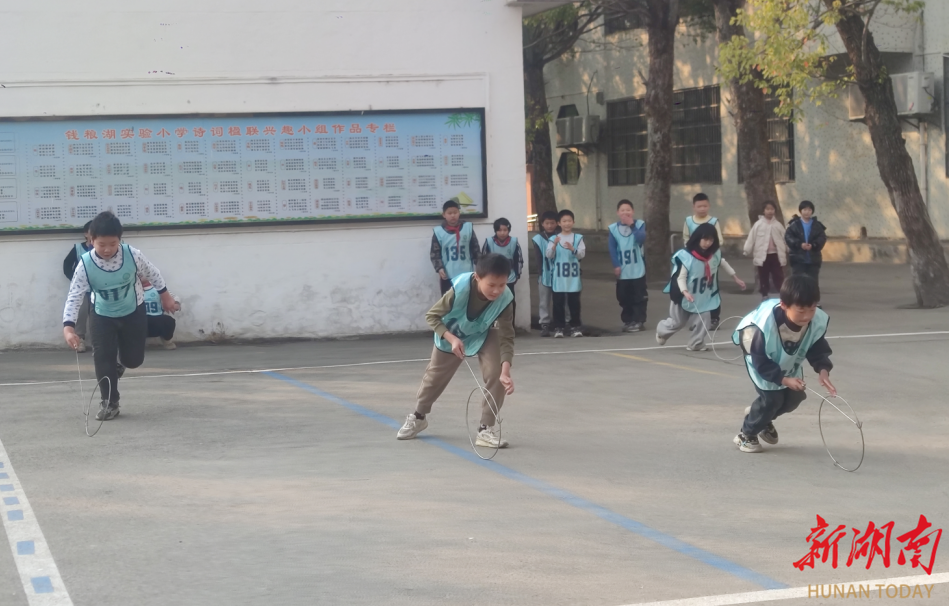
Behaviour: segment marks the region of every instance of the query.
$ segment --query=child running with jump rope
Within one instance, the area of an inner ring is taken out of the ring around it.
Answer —
[[[749,376],[758,394],[751,406],[746,408],[744,420],[740,431],[733,441],[743,453],[757,453],[763,450],[760,441],[773,445],[778,443],[778,434],[772,422],[779,416],[794,411],[806,398],[802,367],[805,359],[818,374],[820,384],[826,388],[831,396],[836,396],[836,390],[828,377],[833,365],[830,359],[832,351],[825,337],[829,320],[827,314],[816,306],[821,299],[817,281],[807,275],[797,274],[785,280],[782,286],[779,300],[768,300],[742,319],[732,338],[733,342],[741,347]]]
[[[480,257],[474,272],[465,273],[455,277],[449,290],[426,314],[426,320],[435,332],[435,341],[430,362],[424,374],[417,395],[416,412],[410,413],[396,437],[400,440],[412,439],[429,426],[427,418],[433,404],[443,392],[466,356],[478,356],[486,389],[491,394],[496,406],[483,397],[481,421],[475,445],[484,447],[503,448],[509,444],[502,440],[496,427],[496,414],[503,404],[504,396],[514,394],[514,384],[510,374],[514,351],[513,295],[507,284],[511,269],[509,260],[500,254],[492,253]]]
[[[123,229],[118,217],[107,210],[94,218],[89,228],[93,249],[82,254],[72,278],[63,318],[65,341],[76,351],[82,342],[74,329],[80,307],[87,293],[92,293],[93,299],[89,322],[94,354],[94,364],[102,400],[95,420],[110,420],[119,415],[119,401],[118,380],[126,368],[137,368],[143,363],[148,326],[144,298],[143,280],[152,283],[157,290],[162,308],[166,311],[174,311],[176,303],[166,288],[161,273],[140,251],[121,242]]]
[[[710,324],[710,313],[721,306],[718,278],[719,268],[724,269],[744,291],[746,286],[727,262],[722,258],[717,231],[713,225],[706,223],[697,226],[683,249],[673,256],[673,266],[671,279],[663,292],[670,293],[670,317],[657,324],[656,341],[663,346],[669,338],[688,324],[692,333],[686,349],[692,351],[704,351],[707,328]]]

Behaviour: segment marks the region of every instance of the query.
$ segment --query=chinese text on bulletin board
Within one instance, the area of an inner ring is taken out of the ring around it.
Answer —
[[[308,221],[369,220],[439,216],[443,201],[457,197],[465,214],[486,216],[483,110],[427,110],[423,111],[322,114],[260,114],[231,118],[202,116],[10,121],[0,122],[0,232],[77,228],[103,210],[111,210],[128,226],[169,226]]]

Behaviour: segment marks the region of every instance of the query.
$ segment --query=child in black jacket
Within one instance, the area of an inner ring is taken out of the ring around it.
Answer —
[[[789,221],[785,234],[785,241],[788,247],[788,260],[792,270],[792,274],[807,274],[817,282],[822,261],[821,251],[826,243],[826,228],[814,215],[815,206],[812,202],[805,200],[800,203],[799,208],[800,216],[796,215]]]

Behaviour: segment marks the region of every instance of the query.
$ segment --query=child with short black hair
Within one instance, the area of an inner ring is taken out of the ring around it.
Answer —
[[[443,392],[466,356],[478,356],[485,386],[500,410],[505,396],[514,393],[514,384],[510,374],[514,354],[513,295],[506,285],[511,269],[508,259],[498,254],[488,254],[481,257],[474,273],[465,273],[455,277],[449,290],[426,314],[426,320],[433,330],[435,342],[430,361],[417,394],[416,412],[410,413],[396,437],[400,440],[413,439],[429,425],[426,416],[431,412],[433,404]],[[476,446],[502,448],[507,446],[495,428],[496,416],[491,404],[485,397],[482,402],[482,413]]]
[[[523,267],[522,251],[517,238],[510,235],[511,229],[511,222],[503,217],[496,220],[493,225],[495,233],[494,237],[486,239],[482,251],[482,255],[491,254],[499,254],[508,259],[511,265],[511,270],[507,285],[513,295],[515,286],[520,277]],[[516,297],[511,307],[516,318]]]
[[[785,227],[775,219],[776,209],[776,203],[769,200],[762,205],[762,214],[750,230],[743,249],[744,256],[752,255],[754,264],[757,268],[758,272],[760,292],[763,300],[768,300],[771,282],[775,291],[780,292],[784,277],[783,266],[787,264],[787,246],[785,242]]]
[[[799,206],[800,216],[796,215],[789,221],[785,235],[785,240],[788,247],[788,255],[792,273],[808,275],[819,283],[819,275],[822,262],[822,250],[826,242],[826,227],[814,216],[815,206],[810,200],[803,200]]]
[[[539,320],[541,327],[541,337],[551,337],[550,324],[552,319],[553,281],[553,261],[546,256],[547,248],[551,238],[555,237],[559,230],[557,213],[550,211],[545,211],[539,218],[541,231],[532,238],[537,257],[538,279],[538,304]]]
[[[617,215],[619,220],[609,226],[609,249],[616,279],[616,296],[621,309],[621,319],[624,325],[623,332],[637,332],[643,330],[646,317],[648,298],[646,286],[644,253],[645,231],[645,221],[634,219],[634,207],[631,201],[624,199],[617,204]]]
[[[105,211],[95,217],[89,226],[93,249],[83,254],[72,278],[63,318],[65,340],[75,350],[81,342],[75,330],[76,320],[83,299],[90,291],[93,295],[89,330],[93,342],[95,371],[102,398],[96,420],[111,420],[119,414],[119,401],[118,380],[127,368],[138,368],[144,361],[147,324],[142,279],[150,282],[157,287],[163,309],[167,311],[174,309],[175,302],[166,288],[161,273],[140,251],[121,242],[123,228],[118,218],[111,211]]]
[[[478,259],[480,249],[478,241],[471,224],[461,218],[461,207],[458,199],[454,196],[443,204],[443,223],[434,229],[430,251],[430,259],[441,280],[440,285],[442,295],[451,288],[452,281],[456,276],[473,271]]]
[[[583,337],[582,329],[580,299],[582,288],[580,261],[585,255],[585,246],[582,235],[573,233],[574,212],[564,209],[558,215],[561,233],[548,242],[546,257],[552,261],[553,271],[552,287],[553,291],[554,323],[554,338],[562,338],[569,328],[571,337]],[[566,311],[569,307],[570,315],[570,327],[566,322]]]
[[[714,226],[717,233],[719,245],[724,245],[724,237],[719,222],[717,218],[709,214],[710,208],[710,201],[708,196],[701,192],[694,195],[692,200],[693,210],[693,214],[685,219],[683,231],[683,243],[687,242],[699,225],[708,224]],[[712,329],[717,326],[720,320],[721,312],[721,308],[719,307],[710,312],[711,322]]]
[[[703,351],[707,349],[705,345],[706,328],[709,324],[709,313],[721,304],[718,279],[719,268],[724,269],[743,290],[746,285],[722,257],[717,233],[712,225],[704,224],[697,227],[683,249],[672,256],[673,267],[671,279],[663,292],[670,293],[670,317],[657,324],[656,341],[663,346],[671,336],[688,324],[692,333],[686,349],[692,351]],[[688,301],[688,309],[683,302]]]
[[[74,244],[65,258],[63,264],[63,272],[67,279],[71,281],[77,266],[80,262],[80,257],[86,252],[92,249],[91,238],[89,231],[92,221],[88,221],[83,227],[84,241]],[[90,303],[88,293],[83,300],[80,307],[76,323],[76,333],[79,337],[80,341],[77,350],[80,354],[87,350],[85,339],[88,322]]]
[[[805,385],[802,366],[805,359],[818,374],[819,382],[834,397],[837,391],[828,377],[833,365],[830,359],[832,351],[825,337],[829,320],[827,314],[817,307],[820,297],[819,284],[809,276],[797,274],[786,279],[781,287],[780,300],[772,299],[761,303],[759,307],[741,320],[732,338],[733,342],[742,348],[747,370],[758,394],[751,406],[746,408],[742,428],[733,441],[742,452],[754,453],[763,451],[759,439],[771,445],[778,443],[778,435],[772,421],[779,416],[792,412],[806,399]]]

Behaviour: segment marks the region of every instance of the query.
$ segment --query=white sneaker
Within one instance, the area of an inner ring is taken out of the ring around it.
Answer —
[[[659,345],[664,345],[667,341],[668,337],[661,337],[657,332],[656,336],[656,340]]]
[[[690,346],[685,347],[689,351],[699,352],[702,351],[706,351],[709,349],[708,348],[705,344],[694,347]]]
[[[492,448],[506,448],[510,444],[505,440],[501,440],[497,429],[493,427],[487,429],[483,429],[479,431],[475,444],[478,446]]]
[[[428,423],[427,419],[417,419],[414,413],[409,413],[405,422],[398,432],[397,437],[398,440],[404,440],[413,439],[422,431],[428,427]]]
[[[561,328],[556,328],[554,334],[554,338],[563,338],[564,336],[564,330]]]
[[[169,350],[176,350],[176,345],[173,339],[165,340],[164,338],[160,338],[160,341],[164,349]]]

